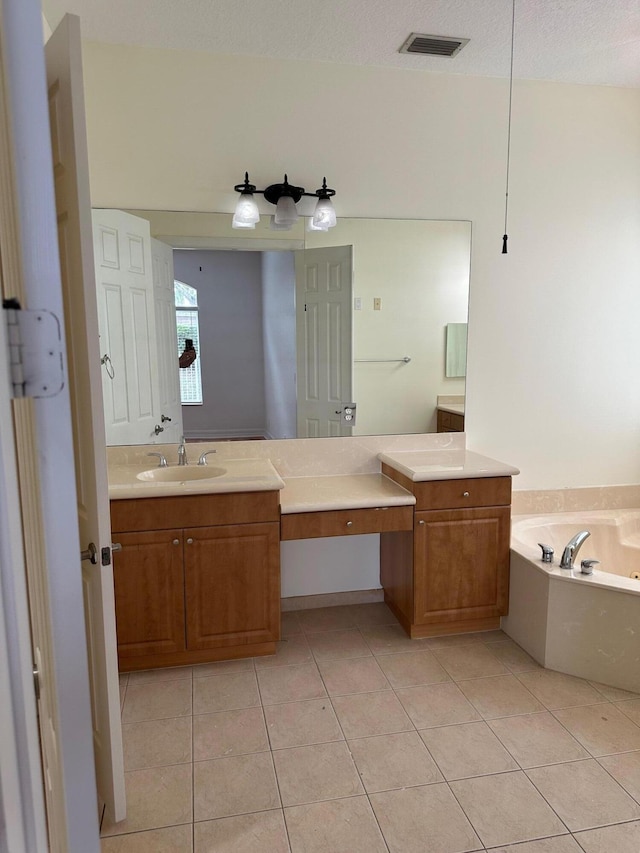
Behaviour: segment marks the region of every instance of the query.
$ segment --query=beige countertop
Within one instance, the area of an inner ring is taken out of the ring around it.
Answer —
[[[155,460],[130,464],[110,464],[108,468],[109,499],[141,498],[220,493],[280,490],[284,488],[284,482],[268,459],[222,459],[213,461],[210,456],[208,466],[193,464],[182,467],[173,464],[165,468],[160,468],[154,465]],[[170,480],[153,480],[153,476],[173,478]]]
[[[453,450],[405,451],[378,454],[378,459],[415,482],[451,479],[461,479],[485,477],[510,476],[520,474],[519,469],[501,462],[464,449]]]
[[[440,403],[436,406],[438,410],[443,411],[450,413],[464,415],[465,413],[465,403]]]
[[[281,514],[307,512],[408,505],[415,505],[415,496],[382,474],[355,474],[357,475],[333,476],[297,477],[285,479],[285,486],[281,494]]]

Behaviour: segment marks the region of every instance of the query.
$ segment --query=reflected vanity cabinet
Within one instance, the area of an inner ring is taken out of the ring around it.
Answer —
[[[436,429],[437,433],[464,432],[465,415],[461,413],[456,413],[439,408],[437,408],[437,424]]]
[[[511,476],[413,482],[387,465],[383,465],[383,472],[412,492],[416,498],[413,534],[382,534],[381,539],[381,581],[387,602],[409,635],[415,638],[461,632],[490,630],[499,627],[501,617],[508,610],[511,483]]]
[[[273,653],[279,636],[280,598],[279,492],[274,491],[111,501],[112,538],[123,547],[114,554],[114,590],[119,664],[121,671],[195,663]]]

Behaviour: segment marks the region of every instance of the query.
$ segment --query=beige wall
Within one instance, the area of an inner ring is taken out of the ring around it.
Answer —
[[[521,467],[518,489],[640,482],[640,334],[640,91],[517,81],[514,89],[509,255],[502,256],[507,81],[316,63],[301,63],[89,44],[84,51],[92,199],[94,206],[232,211],[236,199],[231,186],[248,170],[258,186],[280,179],[285,169],[291,179],[314,190],[323,174],[338,191],[337,215],[472,220],[473,226],[467,412],[469,446]]]

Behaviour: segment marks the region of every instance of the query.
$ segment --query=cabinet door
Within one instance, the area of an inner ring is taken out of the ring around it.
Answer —
[[[248,643],[271,642],[279,638],[280,595],[279,526],[277,522],[185,529],[185,575],[187,614],[187,646],[189,650],[217,648]]]
[[[484,618],[502,615],[507,612],[508,598],[510,518],[510,507],[489,507],[478,509],[420,512],[415,515],[414,546],[415,624],[423,624]]]
[[[183,531],[167,530],[140,533],[113,533],[114,540],[122,544],[122,550],[114,554],[114,578],[117,639],[119,658],[185,651],[185,633],[183,555]]]

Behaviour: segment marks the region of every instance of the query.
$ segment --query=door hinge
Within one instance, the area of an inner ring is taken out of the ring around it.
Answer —
[[[56,396],[64,387],[63,353],[60,323],[56,315],[49,311],[36,309],[23,310],[16,299],[3,300],[3,312],[9,350],[8,360],[13,398],[31,397],[39,398]]]

